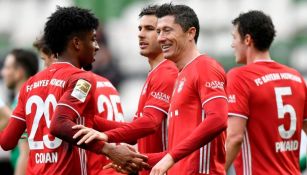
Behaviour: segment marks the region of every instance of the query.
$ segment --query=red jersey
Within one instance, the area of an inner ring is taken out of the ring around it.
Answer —
[[[76,122],[91,127],[92,125],[92,114],[95,112],[93,107],[95,102],[93,97],[96,87],[96,83],[92,75],[67,63],[54,63],[48,68],[40,72],[25,82],[20,92],[18,103],[16,108],[13,113],[13,117],[26,122],[26,127],[29,134],[28,140],[30,152],[28,161],[27,174],[42,174],[51,175],[49,174],[60,175],[65,174],[82,175],[87,173],[85,161],[86,161],[85,151],[74,146],[50,134],[50,125],[54,110],[57,105],[64,105],[74,110],[79,117]]]
[[[285,174],[300,174],[299,163],[299,156],[301,132],[303,123],[307,116],[307,94],[306,86],[302,77],[297,71],[286,66],[273,61],[260,61],[231,70],[227,76],[228,80],[228,84],[227,88],[229,104],[229,115],[243,118],[247,120],[246,128],[241,151],[236,159],[234,163],[237,175],[264,174],[276,175]]]
[[[116,89],[109,80],[105,78],[92,73],[97,82],[96,86],[95,97],[96,114],[99,116],[108,120],[122,122],[124,121],[123,112],[119,95],[118,91]],[[87,151],[88,169],[90,172],[90,174],[97,175],[99,174],[104,175],[108,174],[109,175],[121,174],[112,169],[103,170],[103,166],[104,166],[110,162],[106,156],[100,155],[94,153],[90,151]]]
[[[136,117],[142,117],[142,112],[144,108],[154,108],[163,112],[166,117],[169,108],[170,100],[173,89],[178,72],[178,70],[174,63],[168,60],[164,60],[158,65],[149,73],[145,83],[142,90],[139,101],[138,108],[136,115]],[[144,153],[150,153],[161,152],[166,149],[167,141],[167,127],[166,118],[165,118],[157,132],[153,134],[138,140],[138,148],[139,152]]]
[[[185,66],[179,73],[174,90],[169,111],[169,122],[168,133],[169,150],[171,150],[183,140],[190,135],[193,131],[205,118],[203,108],[204,104],[213,99],[218,98],[226,98],[224,87],[226,84],[226,76],[224,70],[219,64],[219,63],[205,55],[200,55]],[[168,175],[180,175],[219,174],[225,174],[224,166],[225,162],[225,146],[226,132],[224,131],[206,145],[193,153],[177,162],[173,167],[168,170]]]

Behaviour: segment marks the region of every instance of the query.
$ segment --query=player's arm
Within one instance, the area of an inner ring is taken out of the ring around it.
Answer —
[[[225,169],[227,173],[227,171],[232,163],[236,157],[241,148],[241,145],[243,141],[244,134],[246,127],[247,119],[245,118],[240,117],[236,116],[229,116],[228,123],[227,133],[226,146],[226,160]]]
[[[187,156],[202,146],[207,144],[227,128],[227,115],[228,109],[227,100],[224,98],[216,98],[205,103],[203,108],[205,112],[206,117],[204,121],[195,129],[193,131],[190,135],[183,140],[165,155],[154,167],[151,172],[153,174],[160,174],[167,171],[174,163],[178,161]]]
[[[19,118],[15,117],[11,117],[7,126],[1,133],[0,136],[0,144],[3,150],[10,150],[16,147],[21,136],[25,130],[26,128],[26,124],[24,119]]]
[[[69,143],[93,152],[106,155],[118,164],[122,166],[125,166],[135,158],[140,158],[146,161],[147,157],[137,153],[133,151],[128,147],[124,145],[117,145],[117,146],[107,143],[103,141],[95,140],[89,144],[85,144],[77,145],[78,139],[73,139],[73,136],[77,131],[71,128],[77,123],[73,122],[77,119],[78,115],[74,110],[64,105],[58,105],[55,110],[51,123],[50,129],[50,133],[55,136]],[[130,166],[134,164],[129,164]]]
[[[94,126],[93,128],[101,132],[103,132],[114,129],[121,127],[127,123],[121,122],[120,122],[108,120],[99,116],[95,115],[94,118]]]
[[[78,144],[85,143],[90,143],[92,140],[97,139],[106,141],[111,142],[120,143],[118,142],[132,143],[136,142],[137,139],[141,138],[156,132],[160,125],[161,125],[162,121],[166,116],[166,114],[158,109],[148,107],[143,109],[143,116],[135,120],[131,123],[122,123],[121,126],[115,129],[107,131],[104,133],[98,133],[93,129],[89,128],[79,125],[72,127],[75,129],[80,129],[74,136],[74,138],[83,137],[79,140]],[[103,124],[107,124],[106,119],[102,119],[97,117],[97,120],[103,121],[99,123],[99,125]],[[121,122],[116,122],[119,123]]]
[[[166,114],[159,110],[154,108],[150,108],[148,107],[149,108],[144,108],[143,113],[143,117],[138,118],[131,123],[126,124],[119,128],[105,132],[105,133],[108,137],[108,141],[111,142],[128,142],[126,143],[132,142],[138,139],[154,133],[155,133],[161,124],[163,119],[166,117]]]

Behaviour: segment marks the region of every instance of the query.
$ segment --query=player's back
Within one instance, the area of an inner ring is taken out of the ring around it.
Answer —
[[[96,114],[101,117],[108,120],[120,122],[124,122],[124,117],[119,94],[115,87],[112,84],[109,80],[101,76],[91,73],[94,77],[97,82],[96,86],[95,97],[95,104]],[[115,171],[116,170],[110,169],[103,170],[103,166],[104,166],[110,162],[111,162],[107,157],[102,155],[98,155],[89,151],[87,151],[87,156],[88,162],[87,162],[89,173],[94,175],[101,174],[109,174],[107,175],[113,174],[111,175],[120,174]]]
[[[237,170],[237,174],[300,174],[299,169],[299,154],[300,140],[303,121],[303,117],[306,95],[306,87],[303,79],[297,71],[281,64],[272,61],[270,62],[257,62],[231,70],[228,76],[229,80],[239,79],[240,83],[236,84],[237,88],[241,88],[241,96],[245,96],[246,102],[242,102],[238,94],[229,94],[230,109],[230,113],[238,114],[247,119],[247,129],[245,133],[242,146],[242,150],[235,162],[235,166]],[[236,107],[232,107],[232,103],[237,103]],[[240,104],[248,104],[245,106]]]
[[[72,145],[50,134],[50,125],[53,113],[56,106],[66,89],[72,75],[81,73],[81,70],[67,63],[55,63],[48,68],[30,78],[24,85],[21,91],[20,98],[20,102],[13,114],[19,117],[23,116],[26,121],[29,138],[28,137],[30,151],[28,163],[27,174],[72,174],[77,175],[82,174],[80,166],[80,161],[78,149]]]

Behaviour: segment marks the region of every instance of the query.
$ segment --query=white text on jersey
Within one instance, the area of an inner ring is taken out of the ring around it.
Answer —
[[[35,156],[35,160],[36,164],[52,163],[56,163],[58,160],[58,153],[56,152],[52,152],[48,153],[36,153]]]
[[[26,90],[28,92],[32,90],[33,89],[40,87],[45,87],[49,85],[49,84],[51,85],[59,87],[64,88],[65,84],[65,81],[63,80],[55,79],[51,79],[50,84],[49,81],[50,80],[41,80],[31,83],[33,84],[27,85]]]

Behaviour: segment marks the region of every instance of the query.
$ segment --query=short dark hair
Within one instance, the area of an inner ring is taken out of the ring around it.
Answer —
[[[271,44],[273,41],[276,34],[275,30],[274,25],[270,17],[262,12],[262,11],[253,10],[246,13],[242,13],[236,18],[232,21],[233,26],[234,25],[238,25],[238,31],[242,39],[248,34],[250,35],[254,42],[255,48],[259,50],[260,51],[265,51],[269,49]]]
[[[28,78],[34,75],[38,72],[38,69],[39,65],[37,55],[33,52],[28,50],[20,49],[13,49],[9,54],[13,55],[15,58],[15,65],[18,66],[22,67],[25,70],[26,74],[26,78]]]
[[[194,38],[195,42],[197,42],[199,34],[199,21],[197,16],[193,9],[188,6],[184,5],[174,5],[171,3],[167,3],[162,5],[157,9],[156,16],[159,18],[170,15],[175,17],[175,22],[179,24],[183,30],[185,32],[192,27],[195,27],[196,29],[196,33]]]
[[[139,14],[139,16],[140,18],[144,16],[145,15],[156,15],[156,12],[159,7],[158,5],[150,5],[148,6],[143,8]]]
[[[83,34],[97,28],[99,23],[97,18],[87,9],[82,9],[78,7],[60,7],[58,6],[56,11],[49,17],[44,29],[44,39],[46,43],[51,50],[55,54],[60,54],[66,49],[68,42],[72,37],[77,36],[83,36]]]
[[[42,52],[50,57],[52,55],[52,51],[51,50],[48,46],[44,40],[44,39],[45,38],[41,37],[37,39],[36,39],[33,44],[33,48],[34,46],[38,51],[42,51]]]

